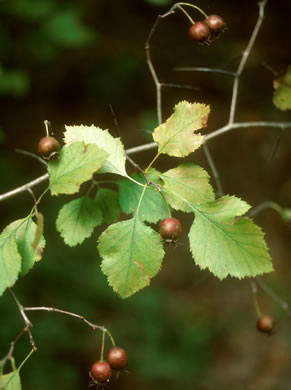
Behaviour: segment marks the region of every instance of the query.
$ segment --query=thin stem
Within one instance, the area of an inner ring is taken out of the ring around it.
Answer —
[[[105,328],[102,326],[94,324],[88,321],[85,317],[72,312],[66,311],[52,307],[48,307],[42,306],[40,307],[25,307],[22,309],[26,312],[27,311],[42,311],[53,312],[62,314],[67,315],[72,317],[77,318],[81,320],[89,326],[94,330],[99,329],[103,331]]]
[[[206,140],[208,140],[216,137],[231,130],[242,128],[259,127],[273,128],[278,128],[282,129],[291,128],[291,122],[284,122],[262,121],[253,121],[251,122],[236,122],[228,124],[216,130],[211,133],[206,135]]]
[[[177,7],[181,8],[180,7],[181,5],[188,6],[193,8],[197,10],[206,18],[209,16],[202,10],[202,9],[197,6],[190,3],[183,2],[179,2],[175,4],[174,5],[172,8]]]
[[[46,133],[47,138],[49,135],[49,130],[51,126],[51,124],[48,120],[44,120],[45,127]]]
[[[30,188],[35,186],[47,180],[48,180],[49,176],[47,173],[31,181],[26,184],[19,187],[13,190],[8,192],[1,195],[0,196],[0,201],[5,200],[19,194],[20,193],[27,191],[28,186]]]
[[[37,349],[35,343],[30,329],[32,326],[32,324],[26,314],[23,306],[19,301],[14,293],[10,287],[8,290],[10,294],[14,300],[23,319],[26,326],[27,330],[26,330],[29,336],[29,339],[31,344],[34,349]]]
[[[148,185],[149,184],[145,184],[143,190],[139,199],[139,200],[136,211],[135,216],[136,219],[138,216],[141,204],[145,191]]]
[[[283,212],[283,208],[276,203],[272,201],[266,201],[261,203],[255,207],[252,208],[248,214],[249,217],[253,217],[257,215],[261,212],[265,210],[270,208],[276,210],[281,216]]]
[[[127,155],[138,153],[150,150],[156,148],[158,146],[156,142],[152,142],[150,143],[149,143],[142,145],[130,148],[126,150]],[[0,199],[1,201],[1,197]]]
[[[113,346],[115,347],[116,345],[114,339],[108,329],[105,329],[105,330],[109,337]]]
[[[20,332],[12,342],[10,343],[10,347],[8,352],[4,358],[0,360],[0,370],[4,370],[3,369],[6,363],[12,356],[17,342],[28,330],[30,326],[28,325],[26,325]]]
[[[219,73],[233,77],[237,75],[237,73],[236,72],[228,71],[221,69],[212,68],[200,67],[178,67],[173,69],[175,70],[173,71],[193,71],[204,72],[215,73]]]
[[[258,318],[262,317],[262,314],[257,297],[258,291],[257,286],[254,280],[251,280],[251,289],[252,289],[254,305],[256,313]]]
[[[257,277],[256,280],[259,285],[265,293],[269,295],[281,308],[281,309],[285,311],[290,318],[291,316],[290,304],[277,294],[269,287],[266,284],[261,278],[262,277]]]
[[[170,83],[161,83],[161,86],[164,87],[172,88],[187,89],[196,90],[196,91],[201,89],[199,87],[195,87],[191,85],[176,84]]]
[[[102,337],[101,352],[101,356],[100,360],[103,361],[104,356],[104,352],[105,338],[105,331],[103,328]]]
[[[181,5],[181,3],[177,4],[178,8],[184,13],[192,25],[196,22],[191,18],[191,17]]]
[[[218,171],[216,168],[214,161],[209,151],[206,140],[203,144],[203,147],[206,157],[216,183],[217,189],[216,195],[219,197],[223,196],[224,193],[222,185]]]
[[[228,124],[232,124],[234,121],[235,113],[237,104],[238,90],[239,85],[240,77],[244,69],[249,56],[254,44],[263,21],[264,15],[264,8],[268,0],[264,0],[258,3],[259,7],[259,16],[249,41],[245,50],[243,53],[241,60],[238,66],[236,74],[234,78],[231,103]]]
[[[33,158],[36,159],[43,164],[43,165],[48,166],[48,163],[42,158],[36,154],[31,152],[16,148],[15,151],[16,152],[20,154],[22,154]]]
[[[153,159],[145,170],[145,173],[147,173],[150,168],[159,156],[160,154],[158,151],[157,153]]]

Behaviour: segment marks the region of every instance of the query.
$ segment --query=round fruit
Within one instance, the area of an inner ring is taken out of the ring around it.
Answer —
[[[161,237],[166,239],[169,238],[175,238],[181,233],[182,229],[181,224],[179,220],[175,218],[166,218],[160,222],[160,233]]]
[[[108,352],[107,359],[112,369],[120,370],[124,368],[127,364],[128,360],[127,354],[125,350],[119,347],[112,347]]]
[[[60,145],[58,141],[53,137],[49,136],[47,136],[40,139],[38,147],[39,151],[43,157],[50,157],[52,153],[58,152],[60,149]]]
[[[199,42],[203,42],[207,40],[210,36],[210,31],[208,26],[203,22],[196,22],[190,27],[188,32],[189,36],[191,39]]]
[[[108,362],[106,361],[101,361],[101,360],[93,363],[91,370],[92,375],[96,378],[98,382],[103,383],[107,381],[111,376],[112,372],[112,370]]]
[[[224,27],[225,26],[225,22],[224,21],[220,16],[216,15],[210,15],[206,20],[205,18],[204,22],[208,27],[211,33],[212,33],[215,35],[220,33]]]
[[[256,324],[257,328],[260,332],[267,333],[272,333],[272,332],[274,329],[275,323],[273,319],[270,315],[264,315],[258,319]]]

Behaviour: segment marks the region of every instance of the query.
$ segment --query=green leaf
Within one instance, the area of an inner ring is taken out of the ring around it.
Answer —
[[[15,227],[20,224],[20,225],[16,232],[16,240],[18,248],[19,253],[22,258],[22,265],[21,274],[22,276],[26,274],[31,270],[35,263],[41,260],[44,247],[45,247],[45,240],[42,234],[38,241],[37,246],[33,248],[33,244],[37,230],[37,226],[30,218],[26,220],[20,220],[15,222]],[[24,221],[24,223],[21,222]]]
[[[93,173],[97,171],[108,156],[108,154],[97,146],[92,144],[86,145],[82,142],[75,142],[61,149],[58,160],[49,160],[48,171],[50,178],[50,187],[52,195],[63,194],[72,194],[78,192],[80,185],[92,177]]]
[[[97,145],[108,153],[108,157],[104,163],[98,173],[107,173],[105,172],[114,173],[123,176],[128,177],[125,167],[126,158],[125,154],[124,147],[119,138],[115,138],[111,136],[108,130],[103,130],[93,125],[91,126],[86,126],[83,125],[79,126],[65,126],[66,128],[64,141],[67,144],[78,141],[82,141],[88,144],[95,144]]]
[[[129,220],[116,223],[108,227],[99,238],[98,243],[98,249],[100,254],[103,259],[102,264],[102,271],[108,278],[108,282],[113,288],[122,298],[126,298],[141,289],[150,284],[150,279],[159,272],[164,254],[162,241],[158,233],[135,217]]]
[[[103,218],[105,223],[110,224],[117,221],[120,215],[120,208],[118,202],[117,194],[116,192],[109,189],[104,188],[100,188],[97,192],[96,194],[95,201],[96,207],[98,207],[102,212]]]
[[[0,296],[8,288],[12,286],[16,281],[21,270],[21,256],[18,251],[18,248],[16,238],[16,234],[17,230],[22,222],[22,220],[13,222],[6,227],[3,231],[0,236]]]
[[[240,279],[246,277],[253,277],[273,270],[271,260],[264,239],[264,235],[259,227],[252,222],[249,218],[241,217],[237,219],[235,218],[243,214],[251,207],[246,203],[235,197],[226,196],[215,201],[199,205],[192,206],[195,213],[195,219],[189,233],[190,247],[195,262],[202,269],[208,268],[218,278],[222,279],[229,275]]]
[[[289,65],[287,70],[285,74],[281,77],[278,79],[274,81],[274,86],[275,90],[273,96],[273,104],[279,109],[283,111],[290,110],[291,110],[291,65]]]
[[[66,10],[61,10],[47,18],[43,23],[42,29],[46,37],[51,41],[60,46],[71,47],[80,47],[89,44],[93,42],[96,36],[94,30],[85,25],[81,23],[80,13],[78,9],[64,9]]]
[[[15,221],[8,225],[5,230],[7,233],[11,233],[14,238],[16,242],[18,252],[21,258],[21,274],[22,276],[28,273],[32,268],[36,262],[40,261],[42,257],[42,253],[45,246],[45,240],[42,234],[38,241],[37,246],[33,247],[33,243],[35,239],[35,235],[37,230],[37,225],[33,222],[31,218],[23,218]]]
[[[160,176],[164,183],[162,187],[166,193],[166,197],[169,203],[174,209],[186,212],[191,212],[193,211],[188,203],[195,204],[207,202],[215,199],[213,189],[209,183],[209,176],[207,172],[197,165],[190,163],[184,163],[175,168],[168,171],[160,175]]]
[[[168,120],[157,127],[153,133],[153,139],[158,145],[158,154],[162,153],[177,157],[183,157],[188,155],[200,147],[205,137],[200,134],[195,134],[195,131],[207,125],[208,116],[210,111],[209,107],[203,104],[195,103],[192,104],[188,102],[184,101],[177,104],[174,108],[174,113]]]
[[[83,242],[86,238],[90,237],[95,227],[102,223],[102,215],[101,211],[94,200],[85,195],[64,205],[60,211],[56,221],[57,227],[66,244],[73,247]]]
[[[0,390],[21,390],[22,388],[20,378],[19,370],[18,369],[16,370],[11,372],[7,374],[3,375],[0,376]]]
[[[146,188],[139,211],[139,216],[141,220],[150,222],[151,223],[155,223],[160,220],[169,216],[167,206],[161,194],[157,191],[155,187],[151,185]],[[142,187],[128,180],[121,180],[118,182],[119,190],[119,200],[122,211],[127,214],[131,214],[135,213],[144,187]],[[160,173],[153,169],[152,168],[147,175],[148,179],[158,184]],[[142,174],[136,174],[132,177],[139,182],[145,184],[146,180]]]

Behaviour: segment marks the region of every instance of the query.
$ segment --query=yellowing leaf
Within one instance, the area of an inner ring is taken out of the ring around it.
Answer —
[[[202,145],[204,138],[200,133],[196,134],[195,131],[206,126],[210,110],[209,107],[203,104],[195,103],[192,104],[183,100],[174,107],[174,114],[164,123],[163,123],[156,128],[153,133],[153,139],[158,145],[158,154],[162,153],[177,157],[183,157],[188,155],[196,150]]]
[[[127,177],[128,176],[125,169],[125,165],[126,159],[125,154],[124,147],[119,138],[112,137],[108,130],[103,130],[93,125],[89,126],[79,125],[81,126],[66,126],[65,136],[64,140],[67,145],[73,142],[82,141],[87,144],[94,144],[106,151],[108,155],[106,160],[99,171],[99,173],[103,173],[107,172],[116,174]]]

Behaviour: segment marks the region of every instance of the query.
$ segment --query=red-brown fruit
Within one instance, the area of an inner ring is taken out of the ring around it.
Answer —
[[[181,233],[182,229],[182,228],[181,224],[179,220],[175,218],[166,218],[160,222],[160,228],[159,230],[161,237],[166,239],[169,238],[175,238]]]
[[[112,372],[112,370],[108,362],[106,361],[101,361],[101,360],[93,363],[91,370],[92,375],[96,378],[98,382],[103,383],[107,381],[111,376]]]
[[[128,358],[127,354],[125,350],[119,347],[112,347],[108,352],[107,359],[112,369],[120,370],[124,368],[127,364],[128,360]]]
[[[196,22],[190,27],[188,32],[190,39],[194,40],[201,43],[202,42],[206,41],[210,36],[210,31],[208,26],[203,22]]]
[[[50,157],[51,154],[60,150],[60,145],[58,141],[53,137],[49,136],[47,136],[40,139],[38,147],[39,151],[43,157]]]
[[[211,15],[206,19],[205,18],[204,22],[208,27],[211,33],[215,35],[219,34],[224,28],[225,27],[225,23],[223,19],[220,16],[216,15]]]
[[[267,333],[272,333],[274,329],[275,323],[273,319],[270,315],[264,315],[258,319],[256,324],[257,328],[260,332]]]

